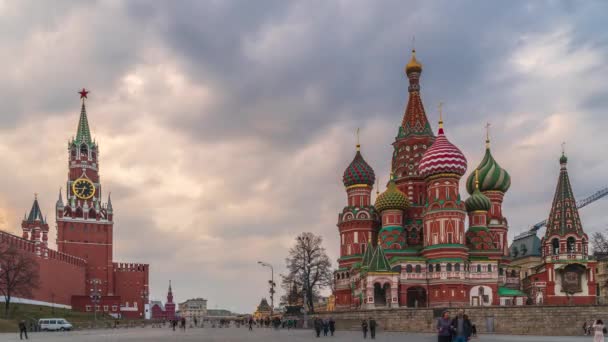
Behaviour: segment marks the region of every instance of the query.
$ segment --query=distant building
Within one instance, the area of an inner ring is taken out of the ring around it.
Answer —
[[[189,299],[182,303],[179,303],[180,316],[185,318],[190,321],[195,318],[198,320],[204,319],[207,315],[207,300],[202,298],[195,298],[193,299]]]
[[[271,308],[266,299],[267,298],[263,298],[257,308],[253,315],[253,318],[257,320],[258,319],[264,319],[271,316],[272,312]]]
[[[151,301],[150,305],[151,309],[151,318],[159,320],[171,320],[175,319],[176,315],[176,307],[174,302],[173,304],[173,296],[171,284],[170,282],[167,297],[167,302],[163,305],[161,301]]]
[[[608,304],[608,253],[594,253],[594,257],[596,258],[597,262],[596,272],[597,284],[598,304]]]

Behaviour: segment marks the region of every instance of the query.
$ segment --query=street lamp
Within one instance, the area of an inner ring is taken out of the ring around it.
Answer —
[[[271,280],[269,281],[270,289],[271,309],[271,315],[273,314],[274,306],[274,295],[275,291],[274,289],[276,285],[274,281],[274,273],[273,266],[270,264],[265,262],[259,261],[257,263],[264,267],[269,267],[271,270]]]
[[[98,279],[97,279],[90,280],[94,287],[90,296],[91,300],[93,304],[94,314],[94,319],[96,322],[97,318],[97,314],[96,316],[97,308],[97,304],[100,302],[101,298],[101,294],[98,290],[97,285],[101,284],[101,281]]]

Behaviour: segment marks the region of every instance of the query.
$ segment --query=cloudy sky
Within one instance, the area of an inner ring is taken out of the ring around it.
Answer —
[[[199,295],[209,299],[209,306],[250,313],[266,291],[267,270],[256,265],[257,259],[274,263],[277,275],[284,271],[284,258],[296,234],[308,230],[323,236],[332,261],[338,257],[337,215],[346,202],[340,175],[354,155],[355,129],[360,126],[363,154],[382,181],[387,181],[391,149],[407,98],[407,80],[403,73],[414,38],[419,60],[423,63],[422,94],[429,118],[436,129],[438,101],[443,101],[447,136],[466,153],[471,169],[483,156],[484,123],[492,122],[493,155],[510,173],[514,182],[504,201],[512,236],[547,216],[557,177],[561,141],[565,141],[574,193],[584,196],[606,185],[608,129],[608,31],[604,30],[608,3],[601,1],[495,2],[407,1],[0,1],[0,170],[0,228],[15,232],[36,191],[49,221],[54,221],[53,209],[59,187],[65,184],[67,168],[66,141],[75,134],[79,111],[78,88],[91,88],[87,105],[91,129],[100,146],[102,183],[112,194],[115,211],[115,255],[118,260],[151,263],[151,297],[163,298],[170,278],[178,301]],[[602,213],[608,206],[605,199],[582,210],[583,223],[587,232],[606,229]]]

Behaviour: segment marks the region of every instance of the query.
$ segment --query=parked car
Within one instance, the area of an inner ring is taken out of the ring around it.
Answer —
[[[66,320],[62,318],[46,318],[38,320],[40,321],[38,323],[41,331],[68,331],[73,329],[73,325]]]

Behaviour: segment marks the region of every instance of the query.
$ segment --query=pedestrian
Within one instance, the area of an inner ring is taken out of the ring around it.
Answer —
[[[436,326],[438,334],[438,342],[451,342],[452,338],[451,323],[449,315],[449,311],[444,311],[441,317],[437,320],[437,324]]]
[[[181,320],[181,327],[184,332],[186,329],[186,321],[185,317],[182,317]]]
[[[320,336],[321,331],[322,327],[322,323],[320,319],[319,318],[315,318],[313,323],[316,334],[316,337],[319,338]]]
[[[364,339],[366,339],[367,335],[368,327],[367,321],[366,320],[362,320],[362,321],[361,325]]]
[[[253,331],[253,327],[252,329],[253,324],[253,320],[254,319],[250,318],[248,324],[249,322],[249,331]]]
[[[375,339],[377,323],[376,322],[372,317],[369,317],[369,326],[371,339]]]
[[[329,328],[329,321],[327,319],[323,319],[322,323],[323,325],[323,332],[324,336],[328,336]]]
[[[176,332],[177,321],[178,320],[174,319],[171,322],[171,324],[174,332],[175,330]]]
[[[594,337],[593,342],[603,342],[605,341],[604,334],[607,333],[605,325],[604,325],[602,320],[598,319],[599,320],[596,320],[592,327],[594,332]]]
[[[194,317],[194,326],[197,327],[198,323],[198,321],[196,317]]]
[[[19,327],[20,337],[21,341],[23,339],[23,335],[25,335],[25,338],[26,340],[29,339],[27,333],[26,322],[23,320],[21,320],[18,325]]]
[[[332,337],[333,335],[334,337],[335,327],[335,322],[333,318],[330,318],[329,321],[329,329]]]
[[[471,335],[471,323],[467,315],[464,314],[464,310],[460,309],[456,317],[452,321],[451,325],[451,329],[453,334],[452,342],[467,342]]]
[[[471,326],[471,336],[473,337],[477,337],[477,332],[476,325],[472,323]]]

